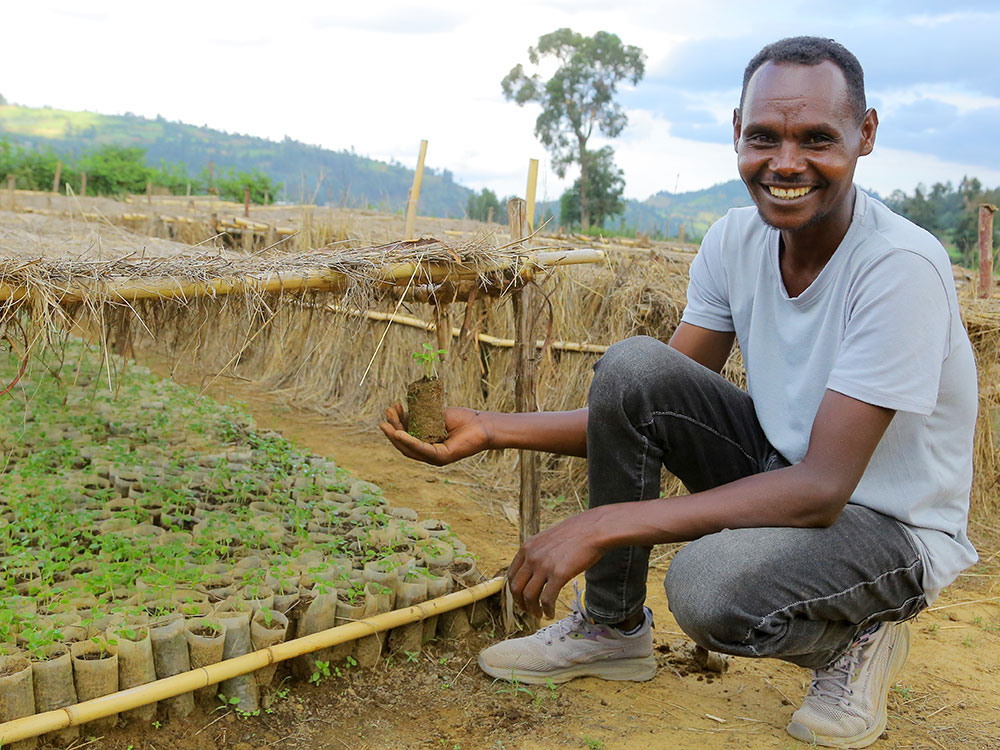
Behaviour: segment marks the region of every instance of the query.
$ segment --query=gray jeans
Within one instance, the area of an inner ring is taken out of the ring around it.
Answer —
[[[921,584],[923,564],[908,534],[897,521],[861,506],[849,504],[829,528],[753,528],[725,530],[688,543],[673,559],[664,583],[669,605],[680,627],[697,643],[713,651],[752,657],[776,657],[810,668],[824,667],[842,654],[860,631],[875,621],[898,621],[915,616],[926,604]],[[659,496],[661,465],[676,476],[693,493],[750,475],[790,465],[763,436],[750,395],[654,338],[636,337],[613,345],[596,366],[590,393],[587,435],[590,506],[651,499]],[[610,551],[586,572],[586,609],[594,622],[617,623],[638,612],[645,600],[649,547],[625,547]]]

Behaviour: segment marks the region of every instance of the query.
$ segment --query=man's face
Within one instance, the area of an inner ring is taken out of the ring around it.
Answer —
[[[875,110],[868,110],[862,122],[858,122],[849,104],[846,81],[840,69],[833,62],[825,61],[818,65],[764,63],[749,80],[742,110],[734,112],[734,138],[740,174],[764,221],[775,228],[788,231],[799,230],[850,215],[853,179],[857,158],[872,151],[878,122]]]

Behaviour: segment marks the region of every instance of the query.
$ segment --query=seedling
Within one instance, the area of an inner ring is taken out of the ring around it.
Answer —
[[[326,661],[317,660],[315,664],[315,670],[309,678],[309,682],[318,686],[322,681],[331,677],[330,663]]]
[[[431,380],[436,378],[436,366],[441,360],[442,355],[448,354],[446,349],[434,349],[431,345],[424,343],[421,351],[415,352],[410,356],[424,367],[424,379]]]

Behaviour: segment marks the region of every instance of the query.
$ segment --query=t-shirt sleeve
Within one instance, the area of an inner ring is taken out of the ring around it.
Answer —
[[[933,412],[937,401],[942,365],[949,350],[952,313],[944,283],[936,267],[921,255],[905,250],[894,250],[869,266],[854,285],[847,301],[846,329],[842,344],[827,383],[827,388],[868,403],[883,407],[927,416]]]
[[[690,277],[687,292],[687,304],[681,319],[685,323],[716,331],[731,332],[735,330],[730,306],[725,269],[722,257],[722,241],[724,218],[714,224],[706,234],[698,252],[690,267]]]

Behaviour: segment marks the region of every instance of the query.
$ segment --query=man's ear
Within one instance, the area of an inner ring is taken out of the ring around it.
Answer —
[[[738,150],[738,144],[741,132],[741,113],[739,108],[735,108],[733,114],[733,127],[734,131],[733,140],[734,150]]]
[[[869,108],[865,114],[864,118],[861,125],[861,139],[859,156],[864,156],[871,153],[875,144],[877,128],[879,123],[877,113],[874,108]]]

